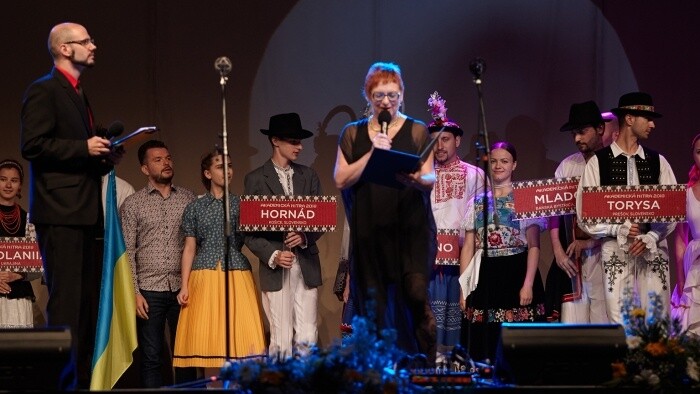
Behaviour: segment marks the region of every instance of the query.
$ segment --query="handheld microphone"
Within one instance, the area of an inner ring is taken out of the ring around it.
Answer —
[[[103,138],[110,139],[117,136],[121,135],[124,131],[124,124],[120,121],[115,121],[106,129],[100,126],[98,126],[95,132],[95,136],[96,135]]]
[[[477,57],[470,61],[469,68],[470,71],[473,75],[475,80],[479,80],[484,72],[485,70],[485,62],[483,58]]]
[[[117,136],[121,135],[124,131],[125,128],[124,125],[121,121],[114,121],[108,128],[106,133],[105,138],[110,139]]]
[[[391,121],[391,115],[387,110],[383,110],[379,113],[378,117],[378,121],[381,125],[382,131],[383,134],[387,134],[388,130],[388,125]]]
[[[214,65],[215,65],[215,69],[218,70],[221,76],[225,76],[229,74],[230,73],[232,69],[232,65],[231,60],[227,57],[223,56],[216,59]]]

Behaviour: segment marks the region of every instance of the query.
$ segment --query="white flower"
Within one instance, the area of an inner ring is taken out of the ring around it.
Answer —
[[[637,336],[628,336],[626,339],[627,344],[629,349],[634,349],[640,346],[643,341],[641,337]]]
[[[696,361],[691,357],[687,358],[686,372],[689,378],[690,377],[693,381],[697,382],[700,382],[700,367]]]
[[[653,371],[648,369],[645,369],[640,372],[641,373],[633,378],[634,383],[638,384],[644,382],[651,386],[657,386],[660,382],[660,378]]]
[[[649,384],[649,385],[654,386],[658,385],[660,383],[660,379],[658,375],[654,373],[650,375],[647,380]]]

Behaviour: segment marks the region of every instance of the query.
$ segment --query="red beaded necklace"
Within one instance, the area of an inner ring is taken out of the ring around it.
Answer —
[[[14,209],[8,212],[3,211],[5,210],[0,210],[0,223],[7,234],[12,235],[17,234],[21,225],[21,221],[20,208],[18,204],[14,204]]]

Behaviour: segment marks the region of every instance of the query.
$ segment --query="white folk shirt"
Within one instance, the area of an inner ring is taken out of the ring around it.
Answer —
[[[601,256],[601,247],[597,245],[591,249],[582,250],[580,272],[580,298],[570,301],[562,302],[561,311],[561,322],[585,324],[590,323],[609,323],[605,301],[605,286]],[[587,163],[581,151],[564,158],[554,173],[556,178],[569,177],[582,177]],[[570,220],[569,214],[566,219]],[[572,281],[577,280],[576,276]],[[572,289],[576,288],[575,284]]]
[[[437,230],[459,230],[459,247],[463,246],[464,232],[459,226],[466,213],[468,202],[473,199],[475,195],[483,193],[484,187],[484,172],[480,168],[459,160],[446,165],[435,164],[436,181],[431,192],[431,204]]]
[[[580,218],[582,188],[588,186],[600,186],[600,179],[598,158],[594,155],[587,163],[577,191],[576,202],[577,200],[577,210],[580,228],[595,238],[616,237],[620,224],[600,224],[586,225],[581,223]],[[641,144],[633,155],[626,154],[614,141],[610,146],[615,157],[622,155],[627,156],[627,173],[628,185],[639,185],[639,180],[634,155],[638,155],[645,160],[644,151]],[[676,178],[670,165],[663,155],[659,155],[660,167],[659,184],[677,184]],[[649,233],[658,240],[664,240],[675,228],[675,223],[652,223]]]
[[[621,224],[600,224],[586,225],[579,222],[579,227],[595,238],[603,238],[601,252],[605,278],[606,290],[605,300],[608,317],[612,323],[623,323],[621,304],[628,296],[627,292],[630,287],[639,296],[642,307],[647,308],[650,301],[649,294],[654,293],[660,297],[665,314],[668,315],[670,293],[668,248],[666,238],[675,228],[675,223],[652,223],[647,234],[655,239],[657,244],[657,253],[651,256],[646,253],[636,257],[627,255],[618,242],[617,237]],[[577,210],[580,220],[582,188],[588,186],[600,186],[599,162],[597,156],[593,156],[588,162],[577,191]],[[627,158],[627,185],[639,185],[639,178],[636,165],[635,155],[645,158],[643,147],[639,146],[634,155],[628,155],[614,142],[611,147],[614,158],[623,155]],[[659,154],[660,168],[658,184],[676,184],[676,180],[670,165],[664,157]]]
[[[563,159],[559,166],[557,168],[555,172],[555,178],[572,177],[581,177],[584,171],[586,165],[586,161],[581,152],[576,152]]]

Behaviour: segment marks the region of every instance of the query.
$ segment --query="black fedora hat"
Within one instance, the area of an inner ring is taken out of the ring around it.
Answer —
[[[581,103],[576,103],[571,105],[570,109],[568,122],[563,125],[560,129],[560,131],[568,131],[585,127],[590,126],[596,127],[598,125],[604,123],[604,119],[602,117],[598,105],[593,101],[588,101]]]
[[[659,118],[663,116],[659,113],[655,112],[655,110],[651,96],[649,94],[642,92],[632,92],[623,95],[619,98],[618,107],[610,110],[618,117],[625,114],[630,114],[639,116],[643,116],[651,118]]]
[[[284,114],[280,114],[270,117],[268,129],[259,129],[263,134],[272,137],[295,139],[304,139],[313,136],[312,132],[302,128],[300,118],[297,113],[288,113]]]

